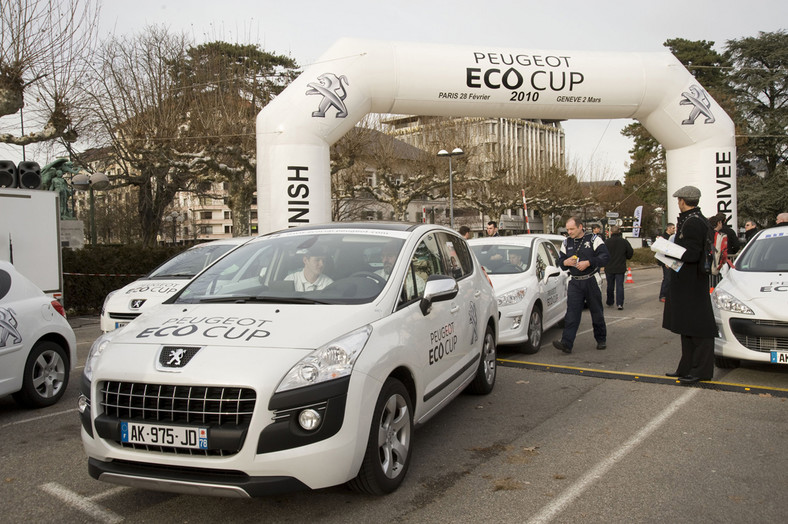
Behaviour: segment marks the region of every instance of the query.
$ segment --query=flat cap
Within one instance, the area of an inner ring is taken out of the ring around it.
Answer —
[[[690,199],[700,199],[701,195],[701,191],[697,187],[688,185],[681,188],[674,192],[673,197],[677,198]]]

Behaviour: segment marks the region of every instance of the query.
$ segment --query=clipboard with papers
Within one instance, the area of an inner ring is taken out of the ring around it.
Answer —
[[[679,260],[686,250],[685,248],[665,239],[662,237],[657,237],[654,243],[652,243],[651,250],[655,252],[655,258],[677,273],[683,265],[683,261]]]

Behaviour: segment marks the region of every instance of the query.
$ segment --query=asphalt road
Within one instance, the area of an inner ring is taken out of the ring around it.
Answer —
[[[420,522],[784,522],[788,503],[782,496],[788,486],[788,420],[785,416],[788,388],[788,368],[751,364],[735,370],[716,370],[714,383],[689,388],[664,377],[664,372],[674,370],[680,354],[678,336],[661,329],[662,304],[658,301],[659,269],[634,270],[635,284],[627,284],[625,310],[606,309],[608,350],[596,351],[586,311],[573,354],[566,355],[552,348],[551,341],[560,337],[560,329],[547,330],[540,353],[525,355],[500,350],[497,384],[493,394],[483,397],[464,395],[415,433],[413,459],[406,481],[396,493],[380,498],[359,495],[341,487],[248,500],[185,496],[120,487],[95,481],[87,474],[87,461],[81,446],[76,405],[78,376],[91,342],[99,333],[98,318],[71,318],[79,341],[79,364],[62,402],[52,407],[32,412],[18,408],[10,397],[0,399],[0,521],[5,522]]]

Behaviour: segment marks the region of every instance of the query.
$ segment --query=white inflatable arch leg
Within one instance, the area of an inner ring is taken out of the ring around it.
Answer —
[[[501,48],[486,46],[457,46],[343,39],[337,42],[322,58],[308,68],[257,116],[258,222],[261,233],[307,224],[325,223],[331,221],[329,147],[368,113],[558,119],[635,118],[667,149],[668,217],[673,222],[678,214],[677,201],[669,196],[682,185],[696,185],[701,191],[701,208],[707,216],[722,211],[729,215],[731,227],[737,228],[734,123],[671,53],[609,53]]]

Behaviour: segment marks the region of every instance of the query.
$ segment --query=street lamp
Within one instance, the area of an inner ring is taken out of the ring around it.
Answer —
[[[184,219],[182,215],[177,211],[172,211],[170,214],[164,217],[164,220],[168,222],[172,222],[172,229],[173,245],[177,244],[177,228],[178,224],[182,223]]]
[[[440,150],[437,154],[437,156],[444,157],[448,157],[449,161],[449,180],[450,188],[449,186],[450,206],[450,227],[454,228],[453,198],[453,184],[452,161],[452,156],[459,156],[464,154],[463,150],[459,148],[455,148],[450,154],[447,150]]]
[[[108,188],[110,184],[107,175],[99,172],[89,174],[80,173],[72,177],[71,183],[74,188],[78,190],[89,190],[89,207],[90,229],[91,245],[96,245],[97,241],[97,236],[95,224],[94,197],[94,190],[102,190]]]

